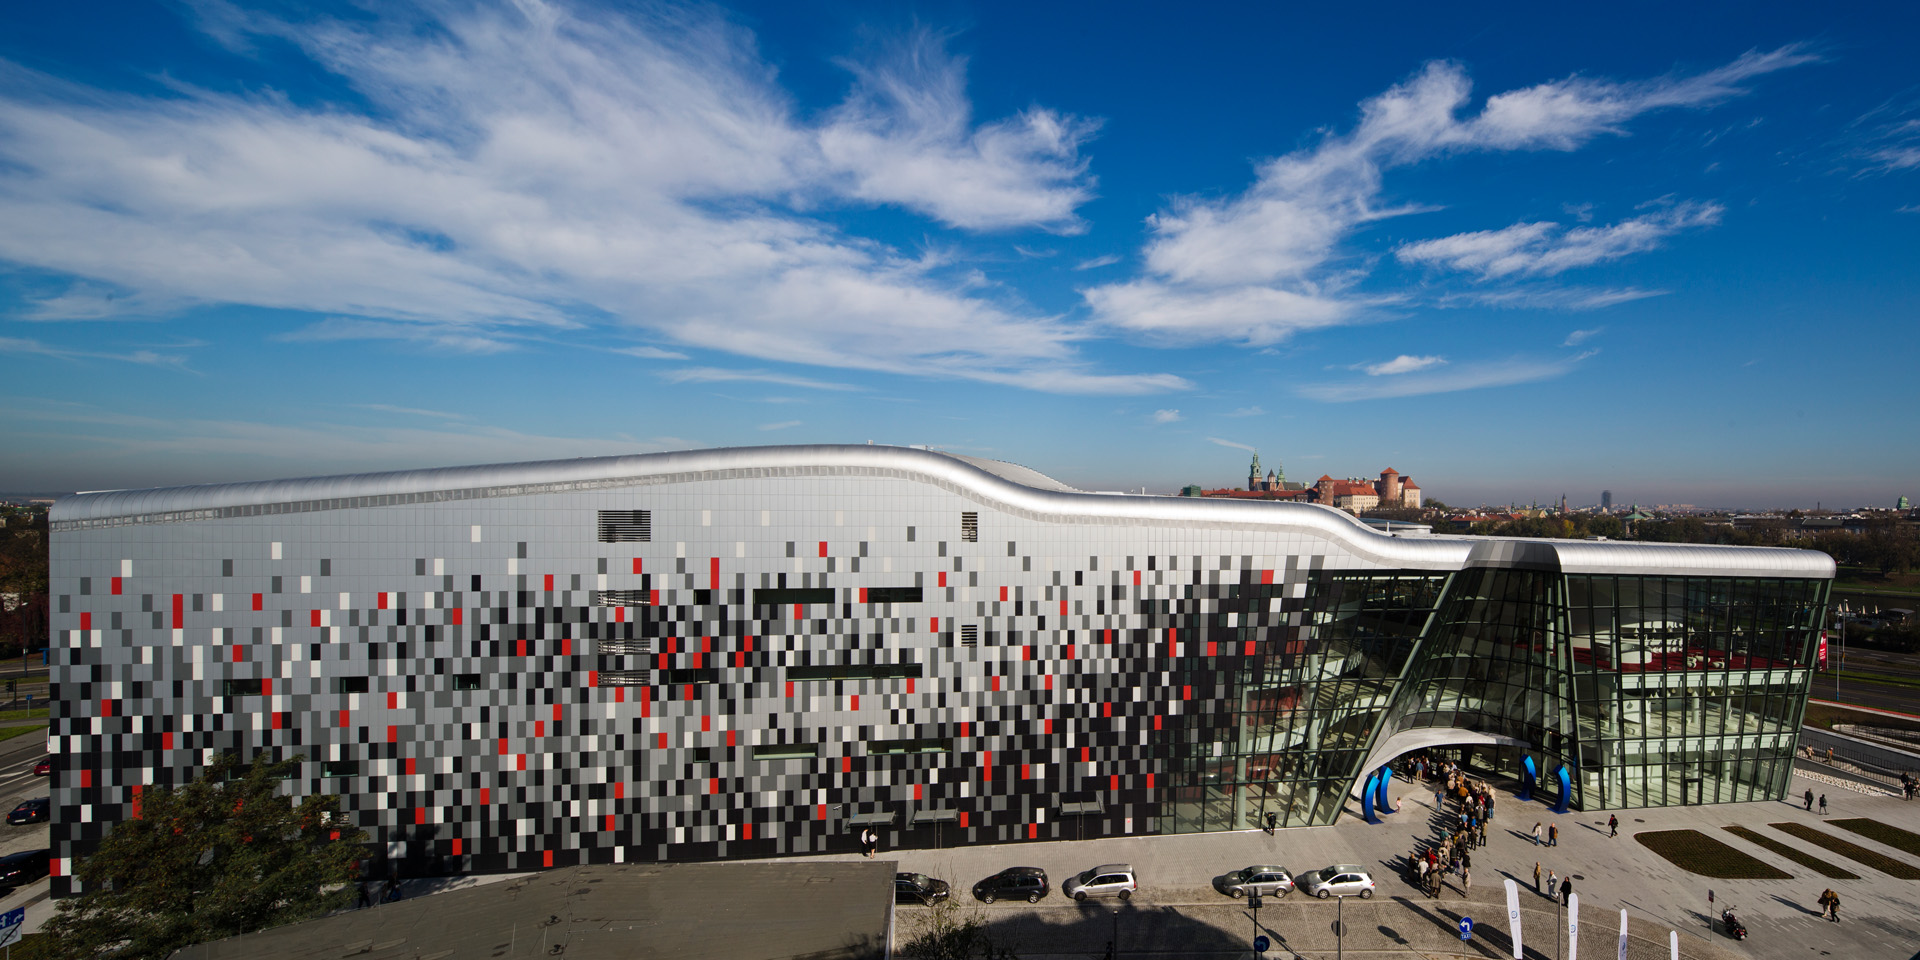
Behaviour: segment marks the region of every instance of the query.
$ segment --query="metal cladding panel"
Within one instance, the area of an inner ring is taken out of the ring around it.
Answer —
[[[1552,544],[1563,572],[1597,574],[1832,579],[1837,571],[1831,556],[1819,551],[1779,548],[1602,541],[1545,541]]]

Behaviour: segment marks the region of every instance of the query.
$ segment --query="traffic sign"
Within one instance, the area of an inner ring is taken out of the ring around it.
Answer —
[[[1463,916],[1459,922],[1460,937],[1464,941],[1469,941],[1472,935],[1473,923],[1472,918]]]
[[[25,908],[21,907],[10,911],[0,916],[0,946],[6,946],[18,942],[21,938],[25,917]]]
[[[1253,943],[1253,948],[1256,953],[1262,953],[1268,950],[1270,946],[1270,942],[1268,936],[1261,935],[1256,937]]]

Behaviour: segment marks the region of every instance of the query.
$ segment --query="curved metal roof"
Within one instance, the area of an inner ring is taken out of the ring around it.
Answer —
[[[1317,536],[1364,560],[1388,567],[1441,570],[1460,569],[1489,541],[1482,538],[1396,537],[1376,532],[1345,512],[1311,504],[1180,497],[1088,494],[1024,467],[906,447],[866,445],[796,445],[716,449],[79,494],[55,502],[50,517],[58,530],[113,524],[188,521],[245,512],[293,512],[612,488],[664,483],[780,476],[892,476],[932,483],[994,507],[1042,521],[1221,527]],[[1800,550],[1579,541],[1528,541],[1522,550],[1536,566],[1543,543],[1569,572],[1634,573],[1831,578],[1835,567],[1825,554]]]

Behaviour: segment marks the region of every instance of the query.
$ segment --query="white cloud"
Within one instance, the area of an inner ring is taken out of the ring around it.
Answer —
[[[1232,417],[1243,417],[1264,415],[1265,411],[1260,407],[1256,405],[1236,409],[1225,415]]]
[[[757,429],[761,431],[774,431],[786,429],[802,425],[803,421],[797,420],[789,420],[759,425]]]
[[[1121,257],[1114,254],[1106,254],[1079,262],[1073,269],[1081,271],[1112,265],[1120,262]]]
[[[761,382],[812,389],[835,391],[859,391],[865,388],[849,384],[826,381],[759,370],[735,370],[707,367],[697,367],[669,371],[663,374],[664,378],[673,383]]]
[[[432,419],[455,420],[468,420],[467,416],[455,413],[418,408],[414,408],[384,404],[354,404],[358,408],[376,411],[422,417]]]
[[[1766,52],[1749,52],[1728,65],[1702,73],[1623,83],[1575,76],[1491,96],[1477,114],[1463,116],[1471,86],[1460,65],[1434,61],[1400,84],[1360,104],[1360,121],[1350,132],[1329,134],[1317,144],[1259,164],[1255,181],[1243,194],[1225,199],[1184,198],[1148,219],[1147,277],[1082,291],[1097,320],[1125,331],[1273,343],[1307,326],[1352,322],[1373,305],[1346,297],[1338,247],[1366,222],[1423,209],[1380,204],[1383,173],[1394,167],[1467,151],[1571,150],[1598,136],[1622,134],[1627,120],[1657,109],[1707,107],[1743,93],[1740,82],[1818,59],[1796,44]],[[1633,245],[1625,233],[1568,233],[1535,269],[1543,274],[1622,254],[1609,251]],[[1484,237],[1484,245],[1511,247],[1526,237]],[[1520,225],[1544,236],[1547,227]]]
[[[1559,361],[1522,358],[1463,365],[1387,378],[1373,378],[1303,384],[1295,388],[1299,394],[1312,399],[1331,403],[1415,396],[1503,386],[1552,379],[1570,373],[1579,362],[1593,355],[1594,350]]]
[[[634,346],[636,347],[610,348],[611,352],[622,354],[640,359],[659,360],[685,360],[690,359],[686,354],[648,346]]]
[[[587,328],[613,322],[661,341],[786,362],[1091,391],[1179,388],[1178,377],[1095,373],[1077,349],[1090,332],[1064,319],[989,299],[976,278],[844,232],[812,212],[850,204],[892,204],[962,229],[1082,229],[1074,210],[1093,195],[1080,150],[1095,125],[1038,106],[1004,119],[974,120],[964,89],[964,64],[922,33],[874,63],[857,64],[847,101],[818,117],[800,117],[747,33],[713,12],[644,7],[614,13],[527,0],[444,9],[430,20],[399,7],[378,16],[289,22],[229,8],[203,23],[235,46],[263,36],[286,42],[350,84],[368,112],[301,105],[289,97],[181,87],[165,98],[113,94],[28,75],[0,100],[0,261],[81,278],[75,292],[41,312],[81,317],[111,314],[94,288],[127,291],[127,304],[236,303],[332,316],[290,335],[299,339],[379,338],[466,351],[508,350],[521,337],[603,342]]]
[[[1520,223],[1498,230],[1472,232],[1402,245],[1394,253],[1402,263],[1435,266],[1479,274],[1484,278],[1502,278],[1515,275],[1548,276],[1654,249],[1667,237],[1684,230],[1717,225],[1725,208],[1716,203],[1684,202],[1662,211],[1599,227],[1580,227],[1568,230],[1552,222]]]
[[[1362,368],[1370,376],[1397,375],[1410,373],[1446,363],[1445,358],[1437,355],[1423,356],[1401,355],[1392,360],[1373,364],[1366,365]]]
[[[74,361],[83,360],[105,360],[149,366],[170,367],[191,373],[195,372],[186,367],[187,360],[185,356],[173,353],[162,353],[145,348],[124,352],[92,351],[52,345],[30,338],[0,337],[0,354],[27,355]]]
[[[1576,329],[1567,336],[1562,346],[1569,347],[1577,346],[1604,331],[1605,327],[1586,329]]]
[[[1172,423],[1182,421],[1184,418],[1178,409],[1159,409],[1151,417],[1152,422],[1158,424]]]
[[[1514,309],[1547,309],[1567,311],[1582,311],[1599,309],[1630,301],[1665,295],[1670,291],[1635,288],[1590,288],[1575,286],[1550,286],[1533,285],[1496,289],[1476,289],[1445,294],[1436,303],[1443,308],[1470,305]]]
[[[1250,445],[1234,441],[1216,437],[1208,437],[1207,440],[1212,443],[1225,447],[1243,450],[1257,453],[1256,448]]]

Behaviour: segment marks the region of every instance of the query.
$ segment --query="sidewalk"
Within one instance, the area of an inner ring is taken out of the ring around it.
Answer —
[[[1552,959],[1555,904],[1531,891],[1533,863],[1571,877],[1582,902],[1582,954],[1595,960],[1614,957],[1621,907],[1633,922],[1629,956],[1666,957],[1668,930],[1680,931],[1682,955],[1690,958],[1835,956],[1907,958],[1920,942],[1920,882],[1897,880],[1764,827],[1771,822],[1815,823],[1823,818],[1784,802],[1613,811],[1621,819],[1621,836],[1607,837],[1607,810],[1554,817],[1547,806],[1500,794],[1487,846],[1474,852],[1474,888],[1467,894],[1450,887],[1439,900],[1426,900],[1405,881],[1403,863],[1417,842],[1431,837],[1432,792],[1398,780],[1392,790],[1404,807],[1378,827],[1350,818],[1332,827],[1173,836],[882,852],[905,869],[951,881],[963,906],[976,905],[967,892],[975,881],[1012,865],[1045,868],[1056,890],[1067,877],[1096,864],[1128,861],[1138,872],[1142,891],[1127,905],[1077,905],[1054,894],[1036,906],[998,904],[980,909],[996,931],[1016,940],[1028,960],[1054,955],[1036,947],[1071,944],[1057,956],[1101,957],[1117,919],[1123,956],[1244,952],[1253,932],[1250,911],[1211,890],[1211,877],[1255,863],[1277,863],[1296,873],[1338,862],[1370,868],[1380,887],[1373,901],[1348,901],[1346,952],[1413,957],[1446,953],[1479,957],[1510,956],[1502,880],[1520,881],[1527,953]],[[1691,828],[1772,864],[1780,858],[1722,829],[1737,823],[1855,870],[1862,880],[1831,881],[1793,863],[1777,864],[1795,877],[1787,881],[1712,880],[1684,872],[1631,839],[1639,831]],[[1298,954],[1316,960],[1334,954],[1333,903],[1304,902],[1296,895],[1262,910],[1261,925]],[[1920,805],[1889,796],[1864,796],[1795,776],[1789,793],[1827,793],[1833,817],[1867,816],[1920,833]],[[1712,916],[1731,904],[1750,930],[1750,940],[1738,943],[1708,929],[1708,890],[1716,893]],[[1845,922],[1833,925],[1820,919],[1813,901],[1829,885],[1843,897]],[[1560,824],[1560,845],[1534,847],[1528,832],[1535,820]],[[1914,857],[1836,828],[1826,829],[1855,843],[1920,866]],[[1462,911],[1476,919],[1475,945],[1462,944],[1453,927]],[[910,932],[914,907],[901,909],[899,928]],[[799,859],[847,859],[850,855]]]

